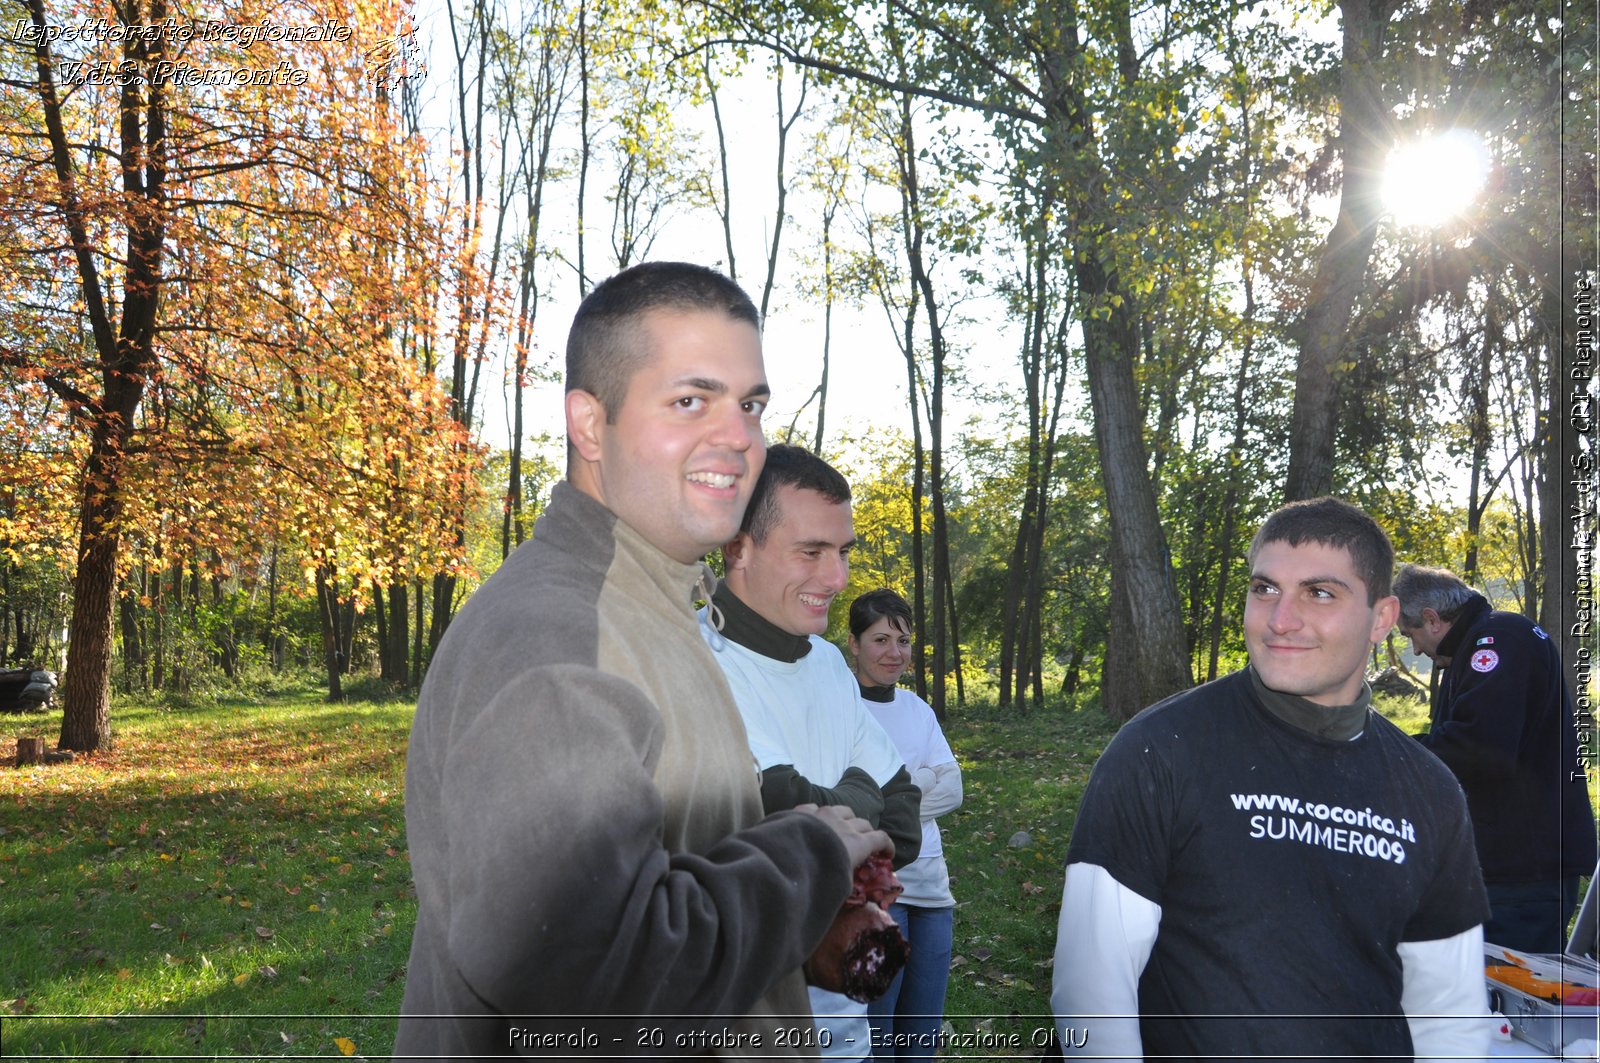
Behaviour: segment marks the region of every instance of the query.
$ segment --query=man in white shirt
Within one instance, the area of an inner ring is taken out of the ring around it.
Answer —
[[[837,648],[819,636],[827,629],[829,606],[848,581],[848,557],[855,540],[848,482],[834,468],[800,447],[771,446],[738,535],[724,547],[725,579],[702,614],[702,632],[728,680],[745,726],[761,781],[763,808],[769,813],[805,804],[845,805],[894,840],[896,868],[916,858],[921,845],[920,796],[892,740],[859,702],[857,681]],[[810,989],[819,1047],[826,1058],[866,1059],[872,1051],[865,1004],[814,986]]]

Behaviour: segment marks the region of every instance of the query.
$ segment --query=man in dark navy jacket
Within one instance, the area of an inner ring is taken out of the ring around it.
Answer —
[[[1577,748],[1573,705],[1558,650],[1546,632],[1518,613],[1494,610],[1486,598],[1449,571],[1406,565],[1399,570],[1392,587],[1400,602],[1399,626],[1417,653],[1430,657],[1442,670],[1432,701],[1430,733],[1416,736],[1454,771],[1467,795],[1480,860],[1493,914],[1483,930],[1487,942],[1531,952],[1562,952],[1568,922],[1576,904],[1580,876],[1593,870],[1596,858],[1595,824]]]

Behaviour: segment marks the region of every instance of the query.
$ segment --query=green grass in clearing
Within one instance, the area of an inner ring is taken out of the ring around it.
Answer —
[[[310,694],[265,706],[223,705],[188,710],[116,706],[116,749],[76,764],[0,770],[0,801],[8,810],[0,841],[0,1009],[5,1055],[339,1055],[341,1037],[362,1053],[385,1054],[393,1044],[394,1020],[361,1016],[397,1013],[415,909],[406,859],[402,802],[404,754],[412,707],[404,703],[329,706]],[[0,722],[6,732],[53,735],[57,718],[19,717]]]
[[[0,771],[0,962],[0,1053],[10,1056],[224,1057],[385,1055],[392,1045],[415,912],[406,858],[402,798],[410,703],[331,705],[308,694],[261,703],[181,709],[117,706],[115,751],[76,764]],[[1064,859],[1075,815],[1091,767],[1116,728],[1096,709],[1049,708],[1025,714],[978,703],[953,710],[945,731],[964,769],[965,805],[941,820],[958,913],[946,1016],[958,1032],[1016,1035],[1020,1051],[962,1049],[965,1055],[1037,1055],[1030,1038],[1045,1026]],[[0,735],[54,736],[55,717],[4,717]],[[1378,707],[1410,732],[1426,723],[1426,707],[1384,700]]]
[[[1072,710],[1052,702],[1046,709],[1025,714],[977,705],[953,711],[945,730],[963,770],[963,806],[940,820],[957,905],[952,965],[946,1007],[946,1016],[957,1032],[1015,1033],[1026,1052],[1036,1029],[1048,1026],[1049,994],[1065,857],[1076,810],[1094,762],[1116,728],[1099,709]],[[1029,836],[1025,845],[1010,845],[1021,831]]]

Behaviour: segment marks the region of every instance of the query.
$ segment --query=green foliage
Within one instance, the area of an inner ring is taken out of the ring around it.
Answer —
[[[70,589],[68,574],[54,557],[11,559],[0,553],[0,667],[32,666],[54,668],[65,648],[63,638],[66,627]]]
[[[857,595],[886,586],[911,601],[913,574],[911,547],[912,520],[911,443],[897,432],[885,432],[866,438],[843,436],[833,445],[839,456],[827,455],[851,483],[853,522],[857,542],[850,558],[849,585],[835,600],[828,637],[842,645],[848,635],[848,607]],[[931,511],[924,498],[923,527],[931,525]]]

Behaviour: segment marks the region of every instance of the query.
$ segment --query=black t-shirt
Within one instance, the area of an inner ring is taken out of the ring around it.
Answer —
[[[1194,1056],[1410,1056],[1411,1041],[1401,1008],[1400,942],[1449,938],[1485,921],[1487,908],[1463,794],[1445,766],[1375,712],[1358,738],[1342,741],[1315,738],[1270,714],[1253,694],[1247,672],[1240,672],[1154,705],[1124,726],[1097,763],[1083,800],[1067,860],[1103,866],[1120,884],[1161,906],[1160,930],[1138,989],[1146,1054]]]

